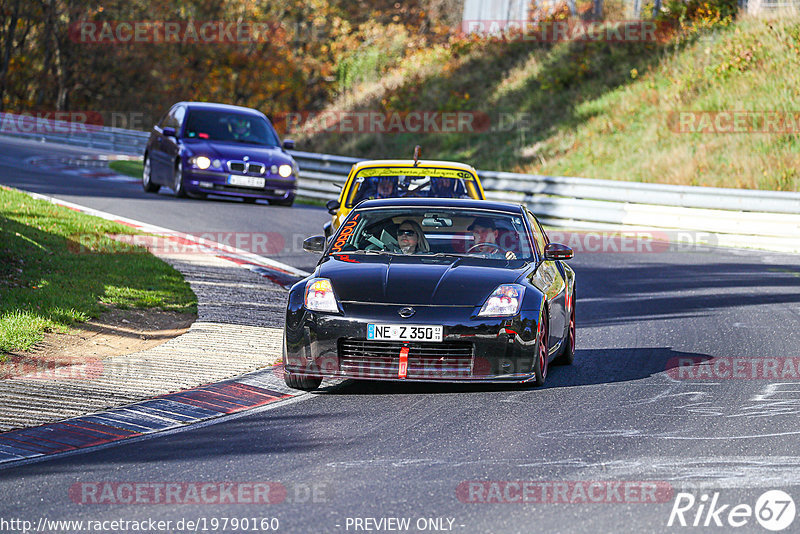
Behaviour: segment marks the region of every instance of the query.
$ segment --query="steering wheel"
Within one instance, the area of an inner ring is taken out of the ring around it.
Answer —
[[[495,243],[481,242],[482,243],[477,243],[468,249],[467,252],[468,254],[473,252],[476,249],[483,246],[490,246],[503,253],[507,253],[508,250],[501,247]]]

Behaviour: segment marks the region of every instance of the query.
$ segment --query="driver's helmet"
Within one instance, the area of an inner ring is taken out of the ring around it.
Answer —
[[[382,176],[378,178],[375,185],[377,198],[381,198],[393,196],[396,196],[397,190],[397,177]]]
[[[452,196],[454,193],[457,185],[457,181],[452,178],[447,178],[439,177],[434,179],[433,177],[431,187],[433,192],[438,196]]]

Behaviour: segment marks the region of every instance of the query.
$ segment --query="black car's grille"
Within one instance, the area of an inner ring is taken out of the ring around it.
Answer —
[[[252,175],[263,175],[267,167],[264,164],[257,162],[231,161],[227,163],[229,172]]]
[[[347,376],[363,378],[398,378],[401,348],[405,345],[409,347],[407,372],[406,376],[410,379],[429,379],[466,378],[472,376],[473,360],[473,344],[468,342],[413,342],[405,344],[401,342],[387,341],[373,341],[350,339],[340,339],[338,350],[340,371]]]

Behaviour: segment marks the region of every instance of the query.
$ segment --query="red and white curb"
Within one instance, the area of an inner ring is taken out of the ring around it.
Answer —
[[[306,393],[288,388],[283,381],[282,365],[269,369],[252,372],[240,377],[160,396],[117,408],[29,428],[10,431],[0,434],[0,466],[5,467],[93,448],[102,448],[118,442],[169,431],[175,431],[202,423],[219,422],[232,416],[292,399]]]

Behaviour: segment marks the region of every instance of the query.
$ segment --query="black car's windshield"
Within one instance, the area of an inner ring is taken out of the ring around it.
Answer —
[[[247,144],[274,146],[279,146],[280,142],[276,133],[269,123],[263,118],[255,115],[215,110],[202,110],[196,109],[189,112],[184,129],[184,137],[190,139],[200,139],[214,141],[235,142]]]
[[[364,253],[418,255],[424,256],[459,255],[491,259],[511,259],[534,260],[527,229],[521,215],[510,213],[468,209],[410,208],[393,208],[389,209],[363,209],[354,211],[335,236],[328,253]]]

